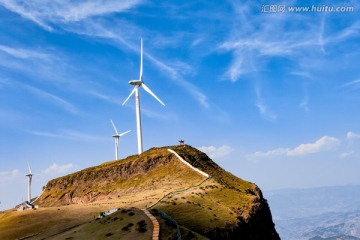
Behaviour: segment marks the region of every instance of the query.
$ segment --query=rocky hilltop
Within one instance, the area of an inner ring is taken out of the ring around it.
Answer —
[[[162,211],[171,216],[179,224],[211,239],[280,239],[274,227],[269,207],[260,190],[256,185],[238,178],[222,169],[205,154],[198,150],[187,145],[158,148],[153,148],[140,155],[131,156],[123,160],[109,162],[93,167],[59,178],[52,180],[46,185],[43,193],[36,203],[43,207],[47,207],[80,204],[86,205],[107,204],[114,206],[148,208]],[[172,149],[181,157],[195,168],[207,173],[209,177],[196,171],[179,160],[177,156],[167,149]]]

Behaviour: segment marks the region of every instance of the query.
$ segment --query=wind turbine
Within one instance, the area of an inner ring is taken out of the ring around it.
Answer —
[[[124,135],[131,131],[132,130],[127,131],[123,133],[119,134],[112,120],[110,120],[112,124],[116,134],[115,134],[111,137],[114,137],[115,141],[115,148],[116,160],[118,160],[118,148],[119,138]]]
[[[28,164],[29,172],[26,176],[28,177],[28,201],[30,204],[31,200],[31,183],[33,174],[32,173],[29,163]]]
[[[141,46],[140,73],[139,80],[133,80],[129,81],[129,84],[136,86],[135,87],[127,98],[123,103],[122,105],[124,105],[133,94],[135,93],[136,108],[136,116],[137,130],[138,150],[138,154],[140,154],[143,152],[142,133],[141,122],[140,107],[140,103],[139,88],[142,86],[144,90],[150,94],[152,96],[159,102],[164,106],[166,105],[147,87],[143,81],[143,75],[142,77],[143,71],[143,41],[141,37]]]

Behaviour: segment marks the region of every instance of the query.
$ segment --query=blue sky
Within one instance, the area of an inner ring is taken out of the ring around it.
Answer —
[[[360,50],[359,1],[286,1],[286,6],[307,6],[329,4],[333,6],[353,6],[356,11],[344,13],[297,13],[289,12],[267,13],[261,12],[263,5],[276,4],[270,0],[248,1],[194,1],[178,4],[167,1],[108,1],[104,0],[80,1],[40,1],[0,0],[0,209],[12,207],[26,197],[26,183],[27,161],[33,168],[33,195],[39,194],[48,180],[84,168],[115,159],[111,118],[120,132],[133,130],[120,139],[119,153],[122,158],[137,153],[134,97],[124,106],[120,106],[132,90],[129,80],[138,79],[140,38],[144,39],[144,82],[167,106],[163,106],[140,88],[144,146],[145,150],[155,146],[175,145],[181,137],[189,144],[206,152],[222,167],[238,176],[256,183],[263,189],[294,188],[335,185],[360,184],[358,170],[360,166],[360,72],[359,68]]]

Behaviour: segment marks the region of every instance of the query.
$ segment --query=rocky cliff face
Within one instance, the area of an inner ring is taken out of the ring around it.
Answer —
[[[73,204],[109,204],[120,207],[148,207],[165,212],[178,222],[182,226],[188,228],[212,239],[259,239],[275,240],[280,239],[274,227],[269,207],[260,190],[256,185],[238,178],[222,169],[205,154],[196,149],[189,146],[171,146],[173,147],[154,148],[140,155],[132,156],[123,160],[105,163],[101,165],[83,170],[51,181],[46,185],[44,193],[36,203],[42,206],[57,206]],[[183,163],[173,154],[166,150],[170,148],[177,152],[182,158],[193,166],[209,174],[210,179],[193,170]]]

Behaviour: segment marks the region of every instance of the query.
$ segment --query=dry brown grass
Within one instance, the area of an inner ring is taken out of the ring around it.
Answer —
[[[52,180],[38,203],[43,206],[61,206],[41,208],[37,210],[18,212],[10,211],[0,214],[0,239],[14,239],[26,236],[36,235],[35,239],[39,239],[58,236],[72,238],[74,231],[88,233],[96,229],[101,232],[98,239],[112,229],[114,225],[96,225],[88,222],[102,211],[106,211],[113,208],[146,208],[170,193],[197,185],[204,180],[204,176],[194,171],[181,162],[164,147],[151,149],[143,154],[131,156],[124,160],[108,162],[64,177]],[[242,180],[223,170],[203,153],[189,146],[183,147],[171,147],[189,163],[212,176],[212,177],[200,185],[165,198],[154,207],[165,212],[186,228],[202,233],[209,229],[223,228],[229,225],[237,226],[239,217],[248,218],[253,210],[254,203],[260,196],[255,184]],[[113,231],[111,236],[118,236],[119,232]]]

